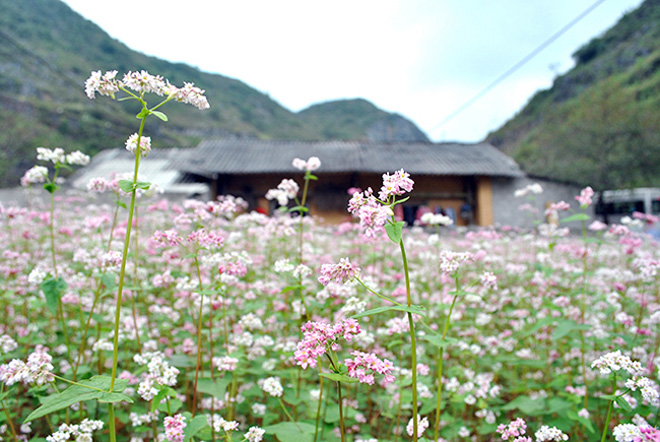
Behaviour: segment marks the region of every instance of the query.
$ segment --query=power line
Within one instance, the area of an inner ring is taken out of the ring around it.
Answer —
[[[590,6],[567,24],[515,64],[476,94],[452,112],[439,123],[431,129],[429,133],[431,134],[461,113],[475,102],[500,83],[523,66],[543,50],[599,6],[607,0],[598,0]]]

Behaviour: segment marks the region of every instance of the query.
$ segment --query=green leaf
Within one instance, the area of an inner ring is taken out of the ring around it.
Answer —
[[[208,422],[206,416],[202,415],[198,415],[191,419],[187,424],[184,430],[184,442],[188,441],[199,432],[208,426]]]
[[[309,210],[308,208],[304,206],[298,205],[299,206],[295,206],[288,209],[289,212],[308,212]]]
[[[151,401],[151,412],[154,412],[155,410],[165,397],[176,397],[176,391],[171,388],[172,387],[166,386],[162,386],[161,388]]]
[[[337,382],[351,383],[355,383],[360,382],[356,379],[343,374],[337,373],[319,373],[319,376],[321,376]]]
[[[138,181],[137,183],[136,181],[135,187],[140,189],[147,190],[150,188],[151,184],[152,183],[146,182],[142,182]]]
[[[500,408],[507,411],[517,409],[523,413],[529,415],[538,415],[542,414],[545,410],[545,398],[531,399],[530,397],[522,395],[524,396],[519,396],[507,404]]]
[[[448,337],[442,338],[442,336],[435,334],[427,334],[421,338],[425,340],[438,347],[443,348],[456,343],[459,339]]]
[[[299,289],[301,290],[305,288],[303,285],[292,285],[288,286],[283,289],[282,289],[281,293],[285,293],[290,291],[294,291]]]
[[[53,193],[60,187],[54,183],[45,183],[43,186],[44,189],[50,193]]]
[[[385,225],[385,229],[389,238],[395,243],[397,244],[401,241],[403,225],[404,226],[406,222],[401,221],[393,224],[389,223]]]
[[[592,218],[588,215],[584,213],[578,213],[562,219],[559,221],[562,222],[582,221],[586,221]]]
[[[56,279],[51,277],[42,282],[41,287],[46,299],[47,306],[53,315],[57,315],[57,310],[61,296],[63,291],[67,289],[68,285],[64,280],[60,277]]]
[[[628,412],[632,411],[632,408],[624,398],[620,396],[616,397],[615,401],[621,408],[627,412]]]
[[[145,118],[146,117],[152,112],[145,108],[143,108],[136,116],[136,118],[141,119]]]
[[[75,403],[90,400],[101,398],[108,394],[111,382],[111,378],[107,376],[95,376],[91,378],[77,383],[81,385],[73,385],[60,393],[48,396],[43,401],[41,406],[36,409],[26,418],[24,422],[28,422],[47,415],[51,413],[68,407]],[[125,389],[128,384],[128,379],[117,379],[113,389],[113,393],[120,393]],[[96,389],[87,388],[86,386],[96,388]]]
[[[115,392],[111,393],[107,392],[104,392],[97,398],[99,402],[106,403],[112,403],[121,402],[134,403],[134,400],[129,396],[123,393]]]
[[[168,121],[168,117],[163,112],[157,111],[151,111],[151,115],[152,114],[157,117],[163,121],[167,122]]]
[[[122,191],[126,193],[131,193],[134,189],[133,182],[130,180],[120,180],[118,184]]]
[[[567,335],[571,332],[575,330],[587,330],[591,328],[591,326],[587,324],[579,324],[574,321],[570,320],[563,320],[558,322],[557,326],[550,340],[557,340],[562,338]]]
[[[230,378],[224,378],[215,380],[208,378],[199,379],[197,386],[198,392],[204,393],[212,396],[219,399],[224,399],[227,386],[230,384],[231,380]]]
[[[101,280],[101,281],[105,287],[109,290],[113,290],[116,286],[116,275],[113,273],[109,272],[102,275]]]
[[[311,180],[318,180],[318,177],[312,174],[308,171],[306,174],[305,178]]]
[[[313,425],[301,422],[281,422],[277,424],[264,427],[263,428],[267,434],[274,434],[280,442],[312,442],[314,437],[315,426]]]
[[[365,311],[351,316],[351,318],[355,319],[392,310],[399,311],[407,312],[424,316],[426,314],[424,306],[415,305],[409,306],[396,306],[392,306],[380,307]]]

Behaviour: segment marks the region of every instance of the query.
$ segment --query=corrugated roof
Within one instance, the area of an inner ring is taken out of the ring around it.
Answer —
[[[179,167],[182,171],[210,177],[216,174],[236,174],[291,173],[296,171],[291,164],[294,157],[306,159],[312,156],[318,156],[323,164],[317,173],[358,172],[384,173],[402,169],[411,174],[420,175],[475,175],[516,177],[525,176],[514,160],[487,143],[471,144],[449,143],[402,143],[380,144],[351,141],[312,142],[292,141],[276,141],[238,138],[209,140],[202,141],[196,149],[186,150],[186,158]]]

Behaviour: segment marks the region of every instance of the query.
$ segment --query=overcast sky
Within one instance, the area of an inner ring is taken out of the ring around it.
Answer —
[[[338,0],[329,1],[299,0],[141,0],[115,0],[111,3],[86,0],[62,0],[76,11],[134,50],[175,62],[184,62],[205,71],[236,78],[269,96],[292,111],[299,111],[315,103],[337,99],[363,97],[386,111],[399,113],[412,120],[434,141],[478,141],[500,126],[522,108],[535,91],[550,87],[554,77],[572,68],[572,52],[616,23],[621,16],[640,5],[643,0],[606,0],[529,62],[449,122],[439,125],[453,112],[598,0]]]

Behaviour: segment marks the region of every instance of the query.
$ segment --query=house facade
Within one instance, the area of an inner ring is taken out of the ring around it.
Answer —
[[[274,203],[264,198],[267,191],[275,187],[285,178],[293,179],[302,185],[303,173],[292,166],[293,158],[307,159],[312,156],[320,157],[322,165],[315,173],[319,180],[311,182],[308,197],[310,212],[331,224],[347,219],[348,188],[371,188],[377,193],[381,185],[383,173],[404,169],[416,183],[409,200],[404,203],[402,216],[410,223],[425,211],[441,212],[453,217],[457,225],[491,225],[495,223],[493,183],[523,178],[524,174],[513,160],[489,144],[431,143],[379,143],[348,141],[321,142],[275,141],[241,138],[203,141],[198,147],[186,150],[186,157],[177,167],[187,181],[195,180],[209,184],[212,198],[218,195],[229,194],[242,197],[249,203],[249,210],[258,209],[270,213],[275,209]]]

